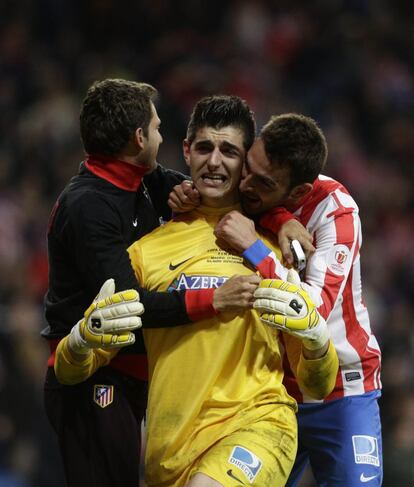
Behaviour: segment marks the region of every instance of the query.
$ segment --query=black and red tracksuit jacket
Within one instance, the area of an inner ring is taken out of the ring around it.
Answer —
[[[171,211],[167,204],[168,196],[174,185],[178,184],[187,177],[159,165],[154,171],[146,175],[143,169],[124,162],[102,157],[90,157],[81,164],[79,174],[73,177],[59,197],[51,213],[48,232],[49,288],[45,298],[45,315],[48,326],[42,332],[42,336],[50,341],[52,353],[61,338],[69,333],[91,303],[106,279],[114,278],[117,291],[133,288],[137,289],[145,309],[142,319],[144,327],[165,327],[181,325],[215,314],[212,304],[212,290],[194,291],[178,291],[170,293],[154,293],[141,288],[132,269],[127,249],[133,242],[154,229],[162,222],[171,219]],[[141,379],[146,378],[146,361],[142,334],[138,329],[135,344],[122,349],[111,363],[113,367]],[[54,352],[47,363],[51,366],[54,362]]]

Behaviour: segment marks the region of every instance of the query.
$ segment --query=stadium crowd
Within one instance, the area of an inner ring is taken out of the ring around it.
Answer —
[[[364,289],[372,326],[383,350],[383,395],[381,400],[384,440],[384,486],[414,484],[414,377],[412,364],[414,356],[414,292],[414,194],[412,190],[414,149],[414,3],[408,0],[321,0],[314,2],[249,0],[182,0],[167,2],[148,0],[105,1],[57,0],[3,0],[0,5],[0,306],[0,487],[55,487],[63,484],[56,441],[43,413],[42,386],[48,351],[39,334],[44,325],[43,298],[47,285],[46,236],[48,215],[55,199],[83,157],[78,131],[78,115],[81,97],[92,80],[108,77],[120,77],[151,82],[161,93],[159,108],[164,140],[159,159],[165,166],[185,171],[180,149],[191,107],[203,94],[230,93],[244,97],[254,109],[259,127],[273,114],[296,111],[314,117],[326,133],[330,152],[325,173],[345,183],[359,204],[363,230],[362,264]],[[302,485],[314,485],[309,477]]]

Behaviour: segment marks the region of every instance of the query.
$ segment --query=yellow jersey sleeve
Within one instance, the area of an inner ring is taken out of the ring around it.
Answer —
[[[302,349],[302,345],[299,339],[284,333],[284,339],[286,351],[290,366],[297,380],[301,390],[312,398],[319,400],[323,399],[331,393],[335,385],[337,375],[339,367],[339,362],[335,347],[330,340],[328,349],[322,358],[314,359],[307,359],[303,356]]]
[[[132,267],[138,282],[142,286],[144,286],[145,278],[144,271],[144,267],[142,264],[142,249],[140,245],[139,246],[139,241],[136,241],[127,249],[128,251]]]
[[[84,360],[76,360],[68,345],[68,336],[65,336],[59,343],[56,350],[54,368],[56,376],[59,382],[66,385],[73,385],[81,382],[87,379],[99,368],[108,364],[114,356],[118,353],[119,349],[106,350],[100,349],[92,349],[90,354],[86,355]]]

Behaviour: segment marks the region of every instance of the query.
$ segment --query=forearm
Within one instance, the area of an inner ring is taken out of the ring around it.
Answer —
[[[152,293],[145,290],[141,297],[145,310],[142,319],[145,328],[157,328],[178,326],[210,318],[221,312],[239,312],[252,307],[254,299],[254,293],[261,279],[256,274],[244,276],[233,276],[217,288],[210,288],[194,290],[190,290],[168,293]]]
[[[301,389],[312,398],[320,400],[324,398],[330,394],[334,388],[339,367],[338,357],[334,346],[330,340],[324,348],[326,348],[325,353],[321,356],[323,349],[316,350],[312,351],[313,356],[319,356],[319,358],[310,358],[309,351],[302,349],[297,368],[297,379]]]
[[[213,299],[214,289],[205,289],[193,291],[189,290],[185,291],[162,292],[151,292],[144,289],[140,289],[140,295],[145,311],[141,318],[143,324],[143,328],[158,328],[180,326],[213,316],[217,313],[213,305]]]
[[[99,368],[108,364],[114,356],[118,353],[118,349],[107,350],[97,349],[91,349],[89,353],[85,354],[75,353],[70,347],[68,341],[68,335],[59,342],[56,351],[55,362],[54,367],[56,376],[59,382],[66,385],[73,385],[82,382],[87,379]]]

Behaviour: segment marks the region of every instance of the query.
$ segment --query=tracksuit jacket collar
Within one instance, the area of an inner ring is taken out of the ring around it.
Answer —
[[[109,182],[119,188],[126,191],[135,192],[140,186],[143,176],[149,171],[145,168],[138,166],[106,156],[98,155],[90,155],[85,161],[84,163],[87,169],[95,175]]]

